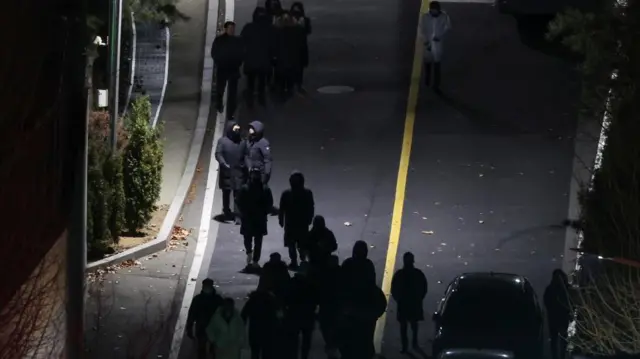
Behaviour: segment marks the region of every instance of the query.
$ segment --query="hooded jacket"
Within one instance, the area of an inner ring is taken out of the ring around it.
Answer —
[[[241,37],[243,40],[245,47],[244,68],[245,72],[267,72],[270,68],[273,49],[272,42],[273,34],[272,36],[273,29],[269,16],[266,12],[261,17],[257,8],[253,15],[253,21],[245,25],[241,32]]]
[[[307,67],[309,63],[308,37],[312,32],[311,19],[307,17],[305,13],[304,4],[300,2],[294,2],[291,7],[291,13],[293,17],[294,21],[297,26],[301,27],[304,33],[304,37],[301,38],[301,49],[300,47],[301,55],[301,64],[303,67]],[[302,11],[298,15],[294,10],[298,8]]]
[[[222,302],[222,298],[214,291],[213,293],[207,294],[203,292],[194,297],[188,311],[187,322],[187,328],[191,329],[195,323],[196,334],[199,336],[204,335],[207,325]]]
[[[247,151],[247,143],[242,138],[240,134],[233,131],[233,127],[237,125],[237,122],[229,121],[226,126],[225,136],[220,138],[217,143],[215,153],[215,157],[220,166],[219,173],[219,179],[218,183],[221,190],[239,190],[245,182],[247,170],[244,159]]]
[[[250,135],[247,145],[247,149],[245,159],[246,168],[250,170],[257,168],[262,172],[263,178],[263,183],[268,183],[271,176],[272,162],[272,158],[269,141],[264,136],[264,125],[259,121],[252,121],[249,126],[254,130],[254,135]]]
[[[346,259],[342,265],[342,278],[345,290],[356,290],[365,285],[371,284],[375,285],[376,276],[375,267],[372,261],[367,258],[368,253],[368,249],[365,242],[359,241],[353,246],[352,257]]]
[[[207,336],[210,341],[215,344],[216,359],[240,359],[240,355],[246,339],[244,323],[238,311],[234,309],[231,318],[228,322],[222,316],[222,310],[217,310],[211,320],[206,329]]]
[[[315,206],[313,192],[304,186],[304,178],[302,174],[298,172],[294,172],[290,177],[291,188],[284,191],[281,196],[280,201],[279,221],[286,231],[300,229],[304,229],[305,233],[311,224],[315,214]]]

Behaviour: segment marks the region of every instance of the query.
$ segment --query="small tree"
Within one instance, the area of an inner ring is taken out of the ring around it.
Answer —
[[[163,151],[160,134],[161,130],[150,126],[151,110],[150,100],[146,95],[136,99],[132,104],[131,110],[126,120],[126,125],[129,136],[129,142],[124,152],[124,192],[126,197],[125,214],[125,227],[130,233],[135,233],[145,225],[151,218],[152,214],[156,209],[156,203],[160,195]]]

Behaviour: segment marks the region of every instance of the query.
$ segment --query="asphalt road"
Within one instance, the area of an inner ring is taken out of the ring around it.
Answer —
[[[561,266],[564,230],[557,227],[566,216],[573,141],[577,87],[571,65],[521,46],[511,18],[498,15],[490,5],[444,3],[455,25],[447,41],[443,75],[444,98],[438,98],[423,88],[419,97],[398,257],[410,249],[429,279],[430,291],[424,307],[428,316],[447,283],[461,272],[483,270],[514,272],[528,276],[540,294],[554,268]],[[241,106],[237,119],[244,124],[256,119],[264,122],[275,160],[271,185],[277,199],[288,184],[288,176],[294,170],[302,171],[315,194],[317,213],[324,215],[338,238],[340,259],[348,258],[354,241],[362,239],[370,243],[370,257],[376,265],[379,282],[383,276],[397,176],[419,6],[419,0],[391,2],[381,0],[348,2],[311,0],[304,2],[315,29],[310,38],[311,65],[306,74],[307,97],[297,97],[284,105],[270,103],[267,109],[249,110]],[[216,238],[208,238],[216,246],[209,249],[201,277],[213,277],[221,294],[235,298],[240,306],[257,283],[257,277],[240,273],[246,261],[238,226],[221,223]],[[398,357],[399,341],[392,302],[382,346],[385,357]],[[286,258],[281,229],[272,217],[263,250],[263,261],[276,250]],[[236,2],[236,21],[240,26],[248,20],[254,5],[250,2]],[[317,88],[335,85],[353,86],[355,92],[331,95],[317,92]],[[419,340],[428,353],[432,326],[427,318]],[[321,340],[317,334],[312,359],[323,357]],[[191,343],[184,346],[180,358],[192,357]],[[220,211],[219,193],[213,211]]]

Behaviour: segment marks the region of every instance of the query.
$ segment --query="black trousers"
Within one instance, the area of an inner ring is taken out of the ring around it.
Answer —
[[[262,246],[263,240],[263,236],[258,236],[244,235],[244,242],[245,250],[247,254],[252,254],[252,260],[257,263],[261,257]]]
[[[558,325],[554,323],[549,323],[549,327],[550,349],[553,359],[563,359],[566,355],[567,343],[566,339],[568,335],[567,331],[568,325]]]
[[[257,339],[252,340],[250,337],[249,344],[251,352],[251,359],[277,359],[275,356],[274,349],[272,344],[269,340]]]
[[[308,359],[311,347],[314,326],[314,322],[312,320],[310,323],[306,323],[295,325],[289,328],[289,359]]]
[[[218,69],[216,73],[216,105],[218,112],[222,112],[224,108],[223,103],[225,88],[227,92],[227,118],[232,118],[237,107],[237,96],[238,88],[239,72],[235,71],[226,71]]]
[[[288,95],[293,91],[296,80],[297,74],[298,74],[296,69],[287,69],[285,70],[279,70],[276,74],[276,87],[280,95]]]
[[[408,345],[408,326],[411,325],[412,337],[412,344],[415,348],[418,344],[418,331],[419,327],[417,321],[400,321],[400,329],[402,349],[407,351]]]
[[[303,82],[304,78],[304,70],[306,70],[302,67],[301,67],[295,71],[294,81],[294,85],[299,89],[303,88],[302,87]]]
[[[437,90],[440,88],[441,76],[441,62],[425,62],[424,66],[425,76],[425,83],[427,87],[433,85],[433,88]],[[433,83],[431,82],[433,78]]]
[[[197,358],[200,359],[207,359],[207,350],[210,346],[209,340],[208,339],[206,333],[202,332],[201,333],[197,333],[196,338],[197,354]]]
[[[265,99],[266,86],[267,80],[268,72],[260,71],[246,71],[247,93],[247,100],[250,104],[253,102],[253,98],[257,90],[259,102],[264,103]]]
[[[238,208],[237,204],[238,198],[238,191],[225,189],[226,190],[222,190],[223,198],[222,196],[223,208],[223,214],[231,214],[238,215]],[[233,194],[233,205],[231,202],[231,198]]]

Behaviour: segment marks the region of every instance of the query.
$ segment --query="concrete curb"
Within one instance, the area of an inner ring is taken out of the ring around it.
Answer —
[[[213,86],[213,62],[208,55],[212,41],[210,31],[207,31],[204,56],[205,60],[202,71],[202,79],[200,91],[200,100],[196,125],[187,159],[185,168],[174,197],[164,220],[157,235],[153,240],[101,260],[87,264],[86,272],[90,272],[126,261],[142,258],[165,249],[172,235],[173,228],[180,214],[183,207],[194,177],[207,130],[208,121],[211,104],[211,97]],[[225,15],[219,11],[217,21],[214,25],[216,30],[220,28],[221,21]],[[169,32],[167,28],[167,41],[169,41]],[[213,31],[212,37],[216,36],[217,32]],[[168,76],[165,76],[165,89]],[[166,71],[168,72],[168,54]],[[207,23],[207,29],[211,26]]]
[[[136,62],[137,40],[137,32],[135,22],[135,16],[133,11],[130,14],[131,19],[132,35],[131,53],[130,70],[130,81],[128,90],[125,104],[122,113],[123,118],[126,114],[131,101],[132,92],[133,92],[135,76]]]
[[[155,128],[161,112],[161,109],[163,104],[167,86],[168,82],[169,67],[170,51],[170,31],[169,27],[165,27],[165,39],[166,43],[165,56],[165,64],[163,85],[162,87],[161,94],[159,102],[154,118],[152,122],[152,127]]]

